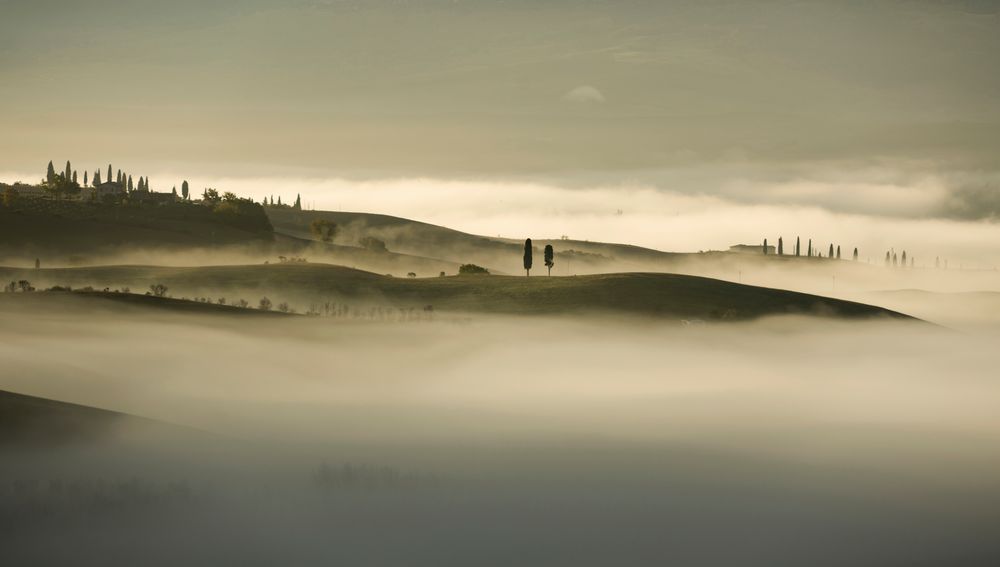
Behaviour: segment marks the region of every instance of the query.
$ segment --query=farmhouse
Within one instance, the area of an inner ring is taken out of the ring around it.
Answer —
[[[81,199],[84,200],[88,199],[92,196],[98,200],[102,200],[105,196],[118,196],[124,193],[124,189],[123,185],[118,183],[109,181],[96,185],[91,188],[83,188],[81,192]]]
[[[730,252],[749,254],[764,254],[764,245],[754,245],[738,244],[729,247]],[[771,245],[767,246],[766,254],[771,255],[776,253],[775,246]]]

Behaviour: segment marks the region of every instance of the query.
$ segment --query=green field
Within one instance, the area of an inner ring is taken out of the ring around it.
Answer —
[[[745,320],[765,316],[787,314],[811,314],[844,317],[907,317],[879,307],[796,292],[745,285],[696,276],[654,273],[627,273],[561,277],[485,276],[459,276],[420,278],[396,278],[328,264],[271,264],[261,265],[186,267],[130,266],[42,269],[0,268],[0,281],[30,280],[38,289],[55,285],[101,289],[127,287],[141,293],[153,284],[166,284],[172,297],[226,297],[230,303],[236,298],[246,298],[252,306],[264,295],[276,303],[286,301],[302,312],[312,304],[332,301],[361,306],[380,306],[409,309],[430,306],[436,311],[477,313],[548,314],[604,313],[706,320]]]

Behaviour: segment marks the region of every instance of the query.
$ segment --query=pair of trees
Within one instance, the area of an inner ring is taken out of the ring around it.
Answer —
[[[32,292],[36,289],[31,285],[30,281],[21,279],[23,280],[12,281],[8,284],[4,286],[4,291],[11,293],[19,290],[22,292]]]
[[[530,276],[530,270],[533,264],[533,250],[531,238],[525,240],[524,248],[523,261],[523,266],[526,271],[526,276]],[[552,267],[554,267],[554,252],[552,244],[546,245],[543,253],[544,263],[548,270],[548,274],[550,277]]]

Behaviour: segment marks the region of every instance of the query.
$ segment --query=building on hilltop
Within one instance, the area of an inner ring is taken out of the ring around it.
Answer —
[[[119,196],[125,193],[123,185],[113,181],[104,182],[93,187],[87,188],[82,188],[80,195],[81,200],[87,200],[94,198],[101,200],[107,196]]]
[[[729,247],[729,252],[749,254],[764,254],[764,245],[755,245],[737,244]],[[768,245],[767,247],[766,254],[771,255],[775,254],[776,250],[774,245]]]

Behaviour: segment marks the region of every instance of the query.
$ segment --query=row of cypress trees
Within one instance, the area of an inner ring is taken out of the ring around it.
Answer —
[[[823,257],[823,254],[818,247],[814,249],[811,238],[809,238],[806,253],[806,257]],[[840,245],[835,245],[831,243],[826,257],[832,259],[841,259],[841,249]],[[800,237],[796,237],[793,255],[798,257],[802,255]],[[784,255],[783,237],[779,237],[776,249],[777,255]],[[765,255],[769,254],[768,240],[764,238],[762,250]],[[857,261],[859,255],[858,248],[855,246],[852,256],[853,261]]]
[[[106,177],[102,178],[100,169],[96,170],[90,179],[88,171],[84,171],[82,184],[79,183],[77,170],[73,169],[70,160],[67,161],[64,172],[56,173],[53,162],[50,160],[47,167],[45,183],[51,187],[69,188],[77,189],[91,185],[95,187],[104,183],[109,182],[114,178],[114,182],[130,193],[134,191],[147,192],[151,191],[149,178],[140,176],[138,182],[134,183],[132,175],[119,169],[116,174],[111,164],[108,165]],[[190,200],[189,183],[185,180],[182,184],[181,194],[184,200]],[[176,186],[172,192],[177,195]]]

